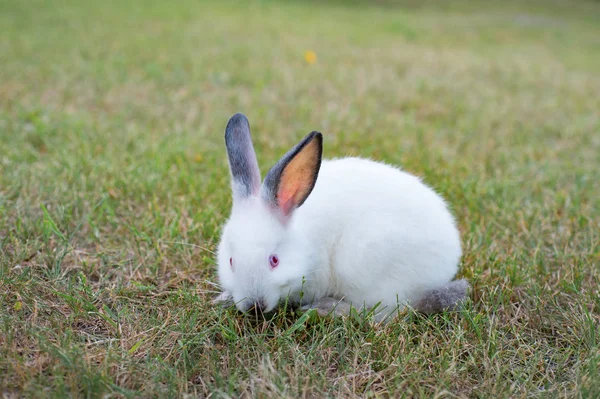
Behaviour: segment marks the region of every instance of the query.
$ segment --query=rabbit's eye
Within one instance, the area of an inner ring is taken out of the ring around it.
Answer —
[[[276,268],[279,264],[279,259],[277,255],[275,254],[271,254],[269,258],[270,265],[272,269]]]
[[[229,260],[230,266],[233,270],[233,261],[231,257],[230,258]]]

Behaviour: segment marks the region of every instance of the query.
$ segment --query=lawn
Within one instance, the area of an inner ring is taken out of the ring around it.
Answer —
[[[0,391],[4,397],[346,397],[600,397],[600,3],[596,1],[292,1],[153,1],[0,0]],[[338,320],[283,309],[269,320],[257,320],[210,304],[217,291],[214,254],[231,202],[223,134],[228,118],[237,111],[249,117],[263,175],[284,152],[313,129],[324,133],[324,156],[359,155],[399,165],[422,178],[448,200],[459,222],[464,250],[459,276],[470,279],[473,289],[463,311],[426,317],[412,312],[386,325],[375,325],[357,316]]]

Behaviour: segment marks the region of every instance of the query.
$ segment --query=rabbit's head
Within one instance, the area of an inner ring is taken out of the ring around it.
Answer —
[[[218,251],[218,270],[220,282],[224,290],[230,293],[238,309],[245,312],[253,307],[262,312],[268,312],[275,308],[281,299],[292,293],[301,292],[304,277],[310,272],[311,263],[310,252],[303,235],[291,221],[295,210],[303,204],[314,187],[321,163],[322,147],[322,135],[318,132],[312,132],[286,154],[267,174],[262,184],[258,165],[251,140],[249,124],[244,114],[236,114],[230,119],[225,132],[225,139],[231,175],[233,202],[230,218],[224,227]]]

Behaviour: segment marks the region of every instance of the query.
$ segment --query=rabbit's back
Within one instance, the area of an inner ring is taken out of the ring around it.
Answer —
[[[425,291],[436,288],[451,280],[456,273],[461,252],[459,234],[452,216],[442,198],[418,178],[391,166],[365,159],[354,158],[323,161],[313,193],[298,211],[294,222],[321,253],[320,262],[327,264],[315,266],[323,270],[315,280],[315,284],[326,284],[329,295],[344,297],[358,306],[364,304],[372,306],[381,301],[384,305],[392,307],[399,303],[418,300]]]

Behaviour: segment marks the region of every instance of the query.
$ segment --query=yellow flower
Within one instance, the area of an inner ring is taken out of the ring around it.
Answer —
[[[317,59],[317,56],[315,52],[309,50],[305,52],[304,57],[306,61],[308,64],[312,64],[316,63]]]
[[[117,198],[118,196],[117,192],[114,188],[110,187],[107,190],[109,195],[113,198]]]

